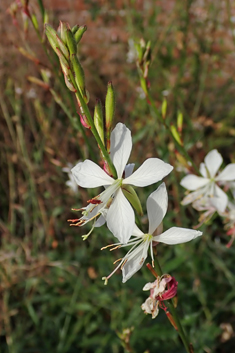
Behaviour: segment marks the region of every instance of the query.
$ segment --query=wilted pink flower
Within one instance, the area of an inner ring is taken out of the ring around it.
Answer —
[[[178,283],[175,279],[175,278],[170,276],[169,274],[166,274],[162,276],[157,278],[153,283],[148,283],[144,286],[143,290],[150,290],[150,295],[142,305],[141,307],[143,311],[147,314],[151,314],[153,319],[157,316],[159,311],[158,306],[162,307],[165,311],[165,305],[161,304],[164,300],[168,300],[176,296],[177,292],[177,287]]]

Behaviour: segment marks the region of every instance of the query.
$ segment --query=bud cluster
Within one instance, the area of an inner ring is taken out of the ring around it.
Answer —
[[[93,119],[92,119],[87,105],[89,101],[89,94],[86,88],[84,71],[77,54],[77,49],[81,39],[87,28],[84,24],[84,26],[75,25],[71,29],[68,23],[61,22],[57,33],[49,24],[45,24],[45,32],[53,50],[57,54],[64,77],[66,86],[75,94],[79,108],[79,114],[82,125],[86,128],[90,128],[98,143],[107,173],[111,175],[113,173],[111,170],[109,161],[106,154],[110,152],[110,137],[115,109],[115,96],[113,87],[111,82],[108,83],[106,99],[105,100],[105,118],[103,115],[103,111],[101,101],[97,99],[95,106]]]

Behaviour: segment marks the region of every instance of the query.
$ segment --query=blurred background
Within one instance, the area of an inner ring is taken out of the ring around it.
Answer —
[[[79,218],[79,213],[70,210],[86,205],[86,200],[96,195],[100,190],[78,188],[70,179],[69,169],[79,161],[89,158],[99,163],[98,149],[89,131],[82,132],[78,120],[77,109],[73,95],[65,86],[59,64],[44,34],[43,23],[47,22],[57,29],[60,20],[89,27],[79,45],[79,57],[85,72],[87,88],[90,94],[89,106],[92,112],[97,97],[104,103],[108,81],[112,81],[116,94],[115,124],[121,121],[131,129],[134,143],[130,161],[139,166],[147,157],[158,157],[174,165],[174,171],[166,179],[169,195],[169,209],[164,221],[165,230],[173,225],[191,228],[198,224],[198,213],[189,206],[180,206],[185,191],[179,184],[185,172],[175,157],[175,147],[168,133],[159,121],[146,100],[139,83],[134,44],[142,38],[152,43],[152,63],[149,70],[149,81],[156,104],[160,109],[164,97],[168,101],[167,121],[175,125],[179,110],[183,115],[184,120],[182,136],[185,147],[198,166],[211,149],[216,148],[223,156],[225,163],[235,162],[234,148],[235,122],[235,2],[231,0],[140,1],[122,0],[103,1],[29,0],[28,5],[32,21],[27,16],[25,2],[6,0],[0,3],[0,134],[1,138],[0,227],[1,240],[0,261],[0,351],[4,353],[33,352],[83,353],[155,352],[178,353],[186,351],[162,310],[156,320],[144,315],[140,307],[147,297],[142,290],[144,283],[155,280],[145,267],[126,283],[122,285],[120,272],[116,273],[105,287],[101,278],[112,272],[114,261],[126,254],[123,248],[112,253],[100,248],[115,241],[106,227],[96,229],[86,242],[80,237],[91,228],[68,227],[67,218]],[[226,249],[229,239],[221,219],[215,218],[200,228],[204,233],[202,239],[172,247],[163,244],[158,246],[158,257],[164,272],[173,275],[178,281],[178,312],[196,352],[231,353],[235,345],[235,298],[234,245]],[[137,191],[144,208],[147,197],[157,186],[153,185]]]

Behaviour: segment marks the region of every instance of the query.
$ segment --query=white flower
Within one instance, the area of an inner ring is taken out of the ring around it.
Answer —
[[[210,203],[216,208],[218,212],[224,212],[226,207],[228,203],[228,198],[226,194],[216,183],[222,183],[235,180],[235,163],[227,165],[223,171],[217,174],[220,167],[223,161],[221,154],[216,150],[214,149],[206,155],[204,162],[200,164],[200,169],[201,177],[194,175],[188,175],[183,178],[180,184],[185,188],[193,192],[189,194],[183,199],[182,204],[185,205],[195,201],[197,199],[204,197],[211,198]]]
[[[71,172],[72,165],[71,163],[67,163],[67,167],[62,168],[62,171],[68,174],[69,179],[70,180],[66,181],[66,184],[72,192],[76,194],[78,191],[78,187],[76,182]]]
[[[173,167],[157,158],[149,158],[132,174],[125,179],[123,174],[132,149],[131,131],[123,123],[118,123],[111,134],[111,138],[110,157],[117,171],[118,179],[114,179],[106,173],[106,172],[93,162],[89,160],[79,163],[72,169],[72,173],[78,185],[85,188],[92,188],[104,186],[105,190],[99,195],[91,200],[89,204],[83,211],[83,216],[76,225],[83,225],[92,219],[94,219],[101,214],[105,216],[108,228],[121,243],[126,243],[129,239],[133,231],[135,220],[134,212],[130,204],[125,197],[122,190],[127,185],[132,185],[142,187],[155,183],[170,173]]]
[[[125,246],[119,243],[113,244],[113,248],[110,250],[121,247],[131,245],[131,248],[115,269],[109,276],[104,278],[107,281],[117,269],[121,267],[123,278],[123,284],[134,275],[142,266],[148,254],[149,246],[152,260],[152,266],[154,266],[153,249],[154,243],[158,242],[173,245],[187,242],[197,237],[202,235],[202,232],[185,228],[173,227],[162,233],[162,221],[167,211],[168,199],[165,183],[163,183],[147,198],[147,211],[149,222],[149,229],[147,234],[145,234],[135,225],[134,229],[132,233],[133,236]]]

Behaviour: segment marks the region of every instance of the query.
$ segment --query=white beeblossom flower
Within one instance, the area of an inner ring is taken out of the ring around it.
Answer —
[[[132,148],[132,140],[130,131],[123,123],[118,123],[111,134],[110,157],[116,169],[118,177],[116,180],[110,176],[100,167],[90,160],[86,160],[77,164],[71,171],[78,185],[87,188],[92,188],[104,186],[105,190],[96,197],[90,200],[88,206],[82,209],[84,214],[76,225],[83,225],[101,215],[105,216],[108,227],[115,237],[117,237],[121,243],[126,243],[129,239],[132,233],[134,227],[135,221],[134,211],[124,195],[122,189],[128,185],[132,185],[142,187],[155,183],[170,173],[173,167],[157,158],[149,158],[132,174],[125,178],[124,173]]]
[[[192,174],[185,176],[182,180],[180,184],[185,188],[193,192],[189,194],[183,199],[182,204],[185,205],[193,202],[198,199],[210,198],[210,203],[215,207],[218,212],[224,212],[226,207],[228,203],[228,198],[226,193],[217,185],[226,182],[235,180],[235,163],[227,165],[222,172],[218,173],[220,167],[223,161],[221,154],[215,149],[207,154],[204,160],[204,163],[200,163],[200,172],[202,177],[197,176]]]
[[[148,233],[145,234],[135,225],[134,229],[132,233],[133,236],[126,245],[122,245],[120,242],[112,245],[111,251],[117,248],[127,246],[132,246],[131,248],[112,273],[108,277],[104,277],[105,283],[115,273],[118,268],[122,268],[123,284],[134,275],[142,266],[148,254],[149,246],[152,260],[152,266],[154,266],[153,250],[153,246],[156,243],[163,243],[173,245],[187,242],[197,237],[202,235],[202,232],[185,228],[173,227],[162,233],[162,221],[166,213],[168,204],[168,198],[165,183],[163,183],[147,198],[147,211],[149,222],[149,228]],[[108,248],[105,247],[101,249]]]

